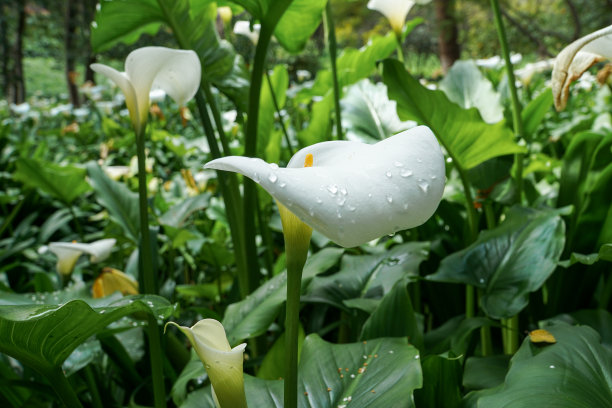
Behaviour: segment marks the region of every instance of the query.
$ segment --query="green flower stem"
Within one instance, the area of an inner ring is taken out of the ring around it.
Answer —
[[[284,123],[282,113],[281,115],[281,110],[278,104],[275,93],[268,71],[266,69],[265,74],[269,88],[272,100],[279,118],[279,122],[281,126],[282,131],[285,138],[290,155],[293,156],[294,152],[287,130]]]
[[[401,36],[396,34],[396,43],[397,57],[399,61],[403,64],[404,64],[404,60],[403,51],[402,47]]]
[[[302,269],[297,263],[289,260],[290,256],[287,252],[287,293],[286,316],[285,326],[286,334],[286,353],[284,387],[284,408],[297,408],[298,360],[298,342],[299,320],[300,300]]]
[[[521,107],[515,83],[515,78],[512,65],[510,58],[509,48],[498,0],[491,0],[491,4],[493,11],[495,23],[508,77],[508,83],[511,97],[513,124],[515,135],[517,140],[525,136],[524,129],[521,117]],[[515,155],[516,175],[517,202],[521,204],[523,195],[523,162],[524,154],[518,153]]]
[[[474,206],[474,202],[471,190],[471,185],[463,169],[458,165],[457,168],[463,185],[464,193],[466,197],[466,209],[468,220],[468,226],[469,230],[466,245],[467,246],[475,241],[478,233],[477,218],[478,217]],[[465,294],[465,313],[467,319],[475,316],[475,291],[473,285],[466,285]],[[453,161],[456,162],[453,157]]]
[[[95,408],[104,408],[101,399],[96,380],[92,369],[90,365],[88,365],[83,369],[85,378],[88,388],[92,395],[92,406]]]
[[[70,204],[66,204],[67,207],[71,215],[78,233],[81,242],[84,242],[85,240],[84,236],[83,229],[80,222],[79,221],[73,206]]]
[[[509,355],[513,355],[518,350],[519,344],[518,337],[519,325],[518,314],[508,319],[505,319],[504,326],[506,330],[506,335],[502,337],[505,341],[504,345],[504,349],[505,353]]]
[[[240,222],[241,204],[242,200],[240,194],[238,186],[238,182],[235,174],[226,172],[217,172],[221,192],[225,205],[228,222],[230,226],[232,242],[236,253],[236,263],[238,280],[240,293],[242,298],[246,297],[249,293],[248,272],[244,242],[244,231]],[[211,152],[211,156],[215,159],[221,157],[221,152],[218,145],[207,108],[207,102],[201,91],[195,95],[197,107],[204,130]]]
[[[334,98],[334,102],[336,117],[336,135],[338,140],[343,140],[343,136],[341,114],[340,97],[341,90],[339,86],[336,62],[337,50],[337,46],[335,34],[335,28],[331,8],[331,0],[327,2],[324,12],[324,26],[326,33],[329,54],[332,73]]]
[[[285,242],[285,247],[287,270],[287,284],[285,334],[286,338],[285,353],[284,408],[297,408],[298,358],[299,360],[298,349],[299,314],[300,306],[301,280],[303,269],[307,258],[312,229],[301,221],[283,205],[277,202],[282,223]]]
[[[291,0],[277,0],[274,7],[270,8],[267,15],[262,19],[260,35],[256,46],[253,67],[251,74],[251,85],[249,91],[249,100],[246,129],[244,155],[248,157],[257,157],[257,149],[258,117],[262,82],[265,68],[265,60],[269,43],[273,34],[276,25],[282,15],[290,5]],[[256,289],[259,278],[259,266],[255,239],[256,235],[255,216],[256,185],[252,180],[244,178],[243,210],[244,252],[247,264],[247,278],[245,283],[249,293]]]
[[[512,112],[514,132],[517,140],[525,137],[523,124],[521,116],[521,107],[515,83],[515,78],[511,61],[509,49],[500,7],[498,0],[491,0],[495,23],[508,77],[508,84],[511,96]],[[507,344],[508,348],[506,350],[507,354],[513,354],[518,348],[518,316],[514,316],[508,320]],[[524,154],[518,152],[515,156],[517,203],[522,203],[523,199],[523,180]]]
[[[70,408],[81,408],[83,407],[77,395],[60,367],[50,367],[47,369],[41,371],[52,385],[52,388],[58,396],[65,407]]]
[[[491,330],[490,326],[483,326],[480,330],[481,344],[481,348],[482,356],[487,356],[492,354],[493,346],[492,348]],[[483,204],[484,211],[488,229],[493,229],[496,225],[495,217],[491,201],[487,199]],[[479,290],[479,297],[481,297],[481,293]]]
[[[152,250],[149,229],[146,174],[145,135],[145,125],[139,134],[136,134],[137,155],[138,163],[138,187],[140,222],[140,238],[139,259],[140,275],[142,278],[144,289],[144,293],[157,293],[155,273],[153,267]],[[149,336],[149,350],[153,385],[154,399],[156,408],[161,408],[166,406],[165,399],[165,393],[163,373],[162,352],[159,329],[155,318],[149,315],[147,331]]]
[[[213,117],[221,143],[224,155],[227,156],[231,155],[231,150],[226,136],[223,128],[223,124],[220,113],[214,98],[211,91],[210,84],[203,77],[201,89],[204,91],[207,103],[211,110]]]

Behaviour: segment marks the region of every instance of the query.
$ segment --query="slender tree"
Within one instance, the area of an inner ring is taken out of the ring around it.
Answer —
[[[438,30],[438,43],[439,55],[443,71],[447,72],[454,62],[460,58],[460,48],[458,40],[458,30],[455,9],[455,0],[434,0],[436,14],[436,18]]]
[[[13,64],[11,72],[9,76],[9,91],[7,96],[9,100],[16,104],[24,103],[26,97],[26,93],[23,63],[23,42],[26,26],[26,6],[25,1],[17,1],[17,25],[15,43],[12,52],[12,58]]]
[[[76,65],[76,57],[78,54],[76,51],[76,40],[78,13],[78,2],[73,0],[67,0],[65,3],[65,28],[64,32],[65,54],[65,70],[70,101],[74,107],[80,107],[80,102],[78,88],[76,82],[77,78]]]

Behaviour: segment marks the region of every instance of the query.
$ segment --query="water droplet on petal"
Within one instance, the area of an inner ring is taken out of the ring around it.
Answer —
[[[284,182],[280,182],[279,185],[282,189],[283,188],[286,186],[286,183]]]
[[[400,173],[401,177],[402,177],[406,178],[412,176],[413,172],[411,170],[407,169],[402,169]]]
[[[328,185],[327,188],[328,192],[332,195],[334,195],[338,192],[338,188],[337,185]]]
[[[425,181],[422,180],[417,183],[419,188],[426,194],[429,188],[429,184]]]
[[[268,175],[268,180],[272,183],[277,183],[275,182],[279,179],[278,178],[274,173],[270,173],[269,177]]]
[[[392,195],[388,194],[386,197],[387,202],[390,204],[393,202],[393,198]]]
[[[337,218],[340,219],[342,218],[342,213],[341,215],[340,209],[337,209]]]
[[[254,172],[253,177],[253,181],[256,181],[254,182],[258,183],[260,182],[260,178],[257,172]]]
[[[556,367],[554,365],[550,365],[549,368],[553,369]]]
[[[433,180],[436,180],[437,178],[437,176],[436,175],[432,175],[429,177]]]
[[[344,197],[338,197],[338,200],[337,198],[336,203],[340,206],[344,206],[345,202],[346,202],[346,198]]]
[[[309,214],[312,218],[315,214],[315,213],[313,209],[311,207],[309,210]]]
[[[322,200],[318,197],[317,196],[315,200],[317,204],[322,204]]]
[[[345,196],[348,195],[348,192],[346,188],[342,187],[343,188],[339,188],[341,189],[339,190],[341,194]]]
[[[401,162],[397,161],[395,161],[394,164],[395,167],[403,167],[403,164]]]
[[[403,205],[403,209],[406,210],[408,210],[409,206],[409,205],[408,203],[404,203]]]
[[[370,193],[368,193],[368,198],[372,198],[372,194]]]
[[[392,176],[392,175],[391,171],[388,170],[385,174],[387,178],[391,178]]]
[[[420,163],[422,163],[422,159],[418,158],[417,157],[417,162]]]
[[[347,204],[347,209],[352,212],[356,210],[356,207],[349,204],[348,206]]]

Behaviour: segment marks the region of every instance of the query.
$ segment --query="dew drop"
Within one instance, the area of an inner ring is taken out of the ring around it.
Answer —
[[[429,184],[425,181],[420,181],[417,183],[419,188],[426,194],[429,188]]]
[[[274,163],[270,163],[269,167],[273,169],[277,169],[279,168],[278,164]]]
[[[268,180],[272,183],[277,183],[275,182],[279,179],[278,178],[274,173],[270,173],[269,177],[268,175]]]
[[[279,185],[282,189],[283,188],[286,186],[286,183],[284,182],[280,182]]]
[[[347,204],[347,209],[352,212],[354,212],[356,209],[356,207],[349,204],[348,206]]]
[[[395,161],[394,164],[395,167],[403,167],[403,164],[401,162],[397,161]]]
[[[549,368],[553,369],[556,368],[554,365],[550,365]]]
[[[402,169],[400,173],[400,176],[406,178],[412,176],[413,172],[411,170],[407,169]]]
[[[391,178],[392,176],[392,175],[391,171],[388,170],[385,174],[387,178]]]
[[[370,193],[368,193],[368,198],[372,198],[372,194]]]
[[[436,180],[437,178],[437,176],[433,175],[432,175],[429,177],[433,180]]]
[[[313,217],[315,213],[312,208],[310,209],[309,210],[309,214],[312,218]]]
[[[260,178],[257,172],[254,172],[253,177],[253,181],[256,181],[254,182],[258,183],[260,182]]]
[[[389,204],[391,204],[393,202],[393,198],[390,194],[386,196],[386,199]]]
[[[341,194],[345,196],[348,195],[348,192],[346,188],[342,187],[343,188],[339,188],[341,189],[339,190]]]
[[[344,206],[345,202],[346,202],[346,198],[344,197],[338,197],[338,200],[337,198],[336,203],[340,206]]]
[[[485,279],[484,278],[480,278],[479,281],[479,283],[484,284],[485,283]]]
[[[339,209],[337,211],[337,218],[340,219],[342,218],[342,215]]]
[[[413,358],[418,359],[420,358],[420,355],[417,355]]]
[[[410,209],[409,208],[409,204],[408,203],[404,203],[403,205],[403,209],[406,210]]]
[[[332,195],[333,195],[337,194],[338,190],[338,187],[335,185],[328,185],[327,188],[328,192]]]
[[[417,157],[417,162],[420,163],[422,163],[422,159],[418,158]]]
[[[317,204],[322,204],[322,200],[318,197],[317,196],[315,200]]]

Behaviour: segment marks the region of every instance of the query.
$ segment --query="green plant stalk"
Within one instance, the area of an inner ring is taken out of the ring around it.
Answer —
[[[78,233],[79,237],[82,242],[84,242],[85,238],[84,237],[83,229],[80,222],[79,223],[78,218],[75,211],[74,212],[74,207],[70,204],[66,204],[67,207],[71,215]]]
[[[210,107],[213,117],[221,143],[224,155],[227,156],[231,155],[231,150],[225,133],[223,128],[223,124],[220,113],[210,88],[210,84],[203,77],[201,89],[203,89],[209,108]]]
[[[289,150],[291,156],[293,156],[294,152],[287,130],[284,123],[282,113],[281,115],[281,110],[278,104],[275,93],[268,71],[266,69],[265,73],[270,92],[272,100],[279,118],[279,122]]]
[[[221,172],[217,172],[222,196],[224,200],[228,222],[230,226],[232,242],[236,253],[236,263],[238,280],[240,293],[242,298],[246,297],[249,293],[248,288],[248,270],[246,260],[246,254],[244,244],[244,233],[240,219],[241,198],[236,177],[233,173]],[[215,159],[221,157],[221,152],[219,149],[212,124],[206,106],[206,100],[200,90],[195,97],[197,107],[204,130],[211,152],[212,157]]]
[[[492,345],[491,330],[490,326],[484,326],[480,328],[481,346],[481,351],[483,356],[487,356],[492,354],[493,349]],[[487,199],[483,204],[484,211],[488,229],[492,229],[496,226],[494,211],[490,200]],[[482,297],[481,292],[479,289],[479,297]]]
[[[265,59],[268,46],[272,36],[275,24],[267,24],[263,21],[255,53],[251,81],[246,129],[244,156],[249,157],[257,157],[257,149],[258,117],[262,82],[265,68]],[[255,239],[256,235],[255,216],[254,212],[256,207],[256,185],[252,180],[245,178],[243,184],[243,223],[245,254],[247,265],[246,285],[249,293],[256,289],[259,278],[259,266]],[[283,2],[272,9],[285,8],[280,13],[284,13],[290,2]]]
[[[287,252],[287,293],[286,316],[285,326],[286,334],[286,353],[284,387],[284,408],[297,408],[298,361],[298,342],[299,320],[302,267],[297,264]]]
[[[400,35],[397,35],[396,33],[396,44],[397,56],[398,60],[404,64],[404,59],[402,46],[401,39]]]
[[[333,85],[334,102],[336,118],[336,135],[338,140],[343,140],[343,136],[341,115],[340,96],[341,90],[339,86],[336,61],[337,53],[337,44],[335,34],[335,28],[331,8],[331,0],[327,2],[324,12],[324,29],[325,29],[332,73]]]
[[[92,406],[95,408],[104,408],[103,406],[95,377],[90,365],[88,365],[83,369],[85,378],[88,388],[91,393],[92,397]]]
[[[521,114],[522,107],[519,100],[515,82],[515,78],[512,65],[510,58],[509,48],[498,0],[491,0],[491,4],[494,16],[495,24],[505,64],[508,77],[508,82],[511,98],[513,123],[514,131],[517,141],[525,137]],[[517,201],[520,205],[522,201],[523,195],[523,166],[524,153],[515,153]]]
[[[514,132],[517,140],[525,137],[521,113],[522,108],[519,100],[515,82],[515,78],[511,61],[509,49],[500,7],[498,0],[491,0],[491,6],[493,11],[496,28],[505,64],[508,77],[508,84],[511,96],[512,112]],[[515,156],[515,170],[517,197],[517,203],[521,204],[523,200],[523,182],[524,154],[518,152]],[[507,334],[508,354],[513,354],[518,348],[518,316],[514,316],[509,320],[510,326]]]
[[[471,190],[471,185],[463,169],[458,166],[457,167],[463,187],[466,198],[466,207],[468,222],[469,233],[466,245],[467,246],[475,241],[478,233],[477,216],[474,206],[474,202]],[[475,291],[473,285],[466,285],[465,292],[465,314],[467,319],[475,316],[475,311],[476,307],[475,300]]]
[[[66,408],[81,408],[83,407],[77,395],[62,371],[61,367],[50,367],[41,371],[53,386],[52,388],[58,396]]]
[[[155,293],[157,291],[152,259],[152,250],[149,229],[146,175],[145,134],[146,124],[139,134],[134,135],[136,136],[138,171],[138,182],[140,225],[140,237],[139,266],[144,288],[144,293]],[[161,341],[156,319],[149,315],[147,330],[149,337],[149,349],[155,406],[157,408],[165,407],[165,390],[164,385]]]

